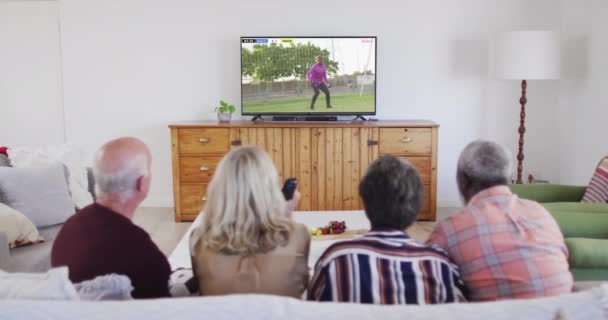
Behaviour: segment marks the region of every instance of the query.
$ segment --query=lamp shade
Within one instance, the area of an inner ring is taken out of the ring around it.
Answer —
[[[556,79],[560,79],[560,37],[558,33],[549,31],[517,31],[502,33],[498,35],[495,41],[494,51],[495,57],[495,73],[496,77],[504,79],[529,80]]]

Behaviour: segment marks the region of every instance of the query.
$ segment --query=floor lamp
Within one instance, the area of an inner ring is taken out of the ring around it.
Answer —
[[[518,31],[498,34],[494,48],[495,74],[497,78],[515,80],[521,80],[520,116],[518,152],[517,157],[518,162],[516,183],[522,184],[522,176],[524,155],[523,151],[525,127],[525,115],[527,80],[554,80],[560,78],[560,38],[558,33],[549,31]]]

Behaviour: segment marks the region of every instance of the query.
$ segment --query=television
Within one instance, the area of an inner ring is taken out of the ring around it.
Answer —
[[[242,114],[255,116],[270,115],[333,115],[376,115],[376,36],[318,37],[264,37],[250,36],[241,38],[241,102]]]

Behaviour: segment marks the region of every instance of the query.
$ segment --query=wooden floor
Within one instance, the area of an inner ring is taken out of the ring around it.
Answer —
[[[174,219],[173,208],[149,208],[139,208],[136,212],[133,221],[149,233],[152,239],[166,256],[170,255],[186,232],[191,224],[184,222],[176,223]]]
[[[148,232],[153,240],[165,255],[169,256],[175,248],[192,223],[184,222],[177,223],[174,221],[173,208],[153,208],[149,207],[138,209],[134,218],[134,222]],[[408,234],[413,238],[421,242],[425,241],[433,230],[435,222],[417,222],[408,229]],[[459,208],[438,208],[437,213],[437,219],[440,220],[454,213]]]

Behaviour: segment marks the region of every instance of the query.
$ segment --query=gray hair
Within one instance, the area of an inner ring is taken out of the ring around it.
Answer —
[[[377,159],[370,165],[359,186],[359,193],[364,205],[366,215],[370,221],[372,228],[391,228],[403,230],[414,223],[423,205],[423,183],[416,169],[406,160],[389,155],[385,155]]]
[[[477,193],[485,189],[498,185],[507,185],[510,180],[513,168],[512,156],[510,150],[499,144],[491,141],[477,140],[467,145],[461,154],[458,162],[457,173],[457,180],[459,189],[462,195],[467,202]]]
[[[110,194],[115,195],[123,202],[131,198],[137,187],[137,181],[139,178],[148,174],[148,157],[144,154],[139,154],[128,159],[116,170],[112,172],[103,172],[99,167],[99,165],[96,161],[93,167],[93,172],[95,180],[95,192],[99,197]]]

